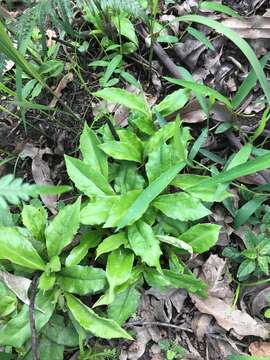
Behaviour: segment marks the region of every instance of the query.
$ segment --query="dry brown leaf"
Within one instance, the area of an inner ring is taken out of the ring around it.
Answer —
[[[29,305],[30,301],[28,297],[28,291],[32,281],[24,277],[18,276],[16,276],[5,271],[0,270],[0,280],[2,280],[5,284],[21,301],[27,305]]]
[[[27,143],[24,147],[23,151],[21,152],[20,157],[23,158],[30,157],[32,160],[32,172],[33,178],[36,184],[41,185],[53,185],[53,181],[51,179],[51,172],[47,162],[42,159],[45,154],[52,154],[52,152],[49,148],[41,149],[31,144]],[[49,210],[54,214],[56,214],[56,204],[58,199],[58,195],[41,195],[41,199]]]
[[[252,16],[244,19],[233,17],[222,21],[222,24],[230,28],[239,34],[241,37],[251,39],[270,39],[270,16]]]
[[[250,352],[252,356],[266,356],[270,357],[270,343],[268,342],[262,342],[256,341],[252,343],[251,343],[249,347],[249,352]]]
[[[46,30],[47,42],[47,47],[49,48],[51,47],[56,43],[54,39],[53,41],[53,38],[56,37],[56,32],[54,30],[48,29]]]
[[[234,308],[226,303],[226,302],[220,299],[210,296],[206,299],[202,299],[195,295],[191,295],[191,297],[194,302],[197,309],[202,313],[212,315],[216,320],[219,325],[223,328],[228,331],[233,330],[235,335],[240,338],[247,336],[256,336],[260,337],[264,339],[269,336],[269,332],[265,326],[261,323],[253,318],[245,312]]]
[[[73,81],[74,76],[72,72],[71,74],[70,72],[65,75],[64,76],[60,81],[57,87],[54,92],[57,96],[59,99],[62,95],[62,92],[66,87],[69,82]],[[58,101],[58,100],[55,96],[50,103],[49,106],[50,107],[55,107]]]

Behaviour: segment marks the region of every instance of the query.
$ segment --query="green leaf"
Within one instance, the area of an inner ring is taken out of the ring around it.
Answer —
[[[7,316],[16,310],[17,304],[17,299],[15,294],[10,290],[8,288],[1,280],[0,282],[0,291],[1,295],[0,300],[0,317],[2,318]]]
[[[108,317],[114,320],[120,325],[124,324],[136,311],[139,304],[140,297],[141,295],[134,285],[127,288],[123,291],[119,293],[116,295],[114,300],[108,307]]]
[[[24,203],[23,209],[21,213],[23,225],[27,228],[33,237],[37,240],[43,240],[44,236],[44,233],[46,225],[47,218],[47,214],[46,210],[42,206],[36,207],[35,207],[31,205],[25,205]]]
[[[212,10],[226,14],[233,17],[240,17],[238,13],[229,7],[230,6],[223,5],[217,2],[204,1],[200,3],[200,7],[201,9]]]
[[[117,192],[125,193],[132,190],[139,189],[143,189],[145,184],[145,181],[142,175],[139,174],[136,164],[129,162],[122,162],[118,171],[117,175],[115,179],[115,183],[114,187]]]
[[[47,250],[50,258],[54,256],[59,255],[64,248],[66,246],[72,241],[79,228],[80,211],[81,199],[79,198],[75,203],[71,205],[67,205],[62,209],[59,212],[55,217],[50,223],[45,232]]]
[[[189,158],[191,161],[194,160],[194,159],[203,145],[207,139],[208,135],[208,128],[203,128],[205,129],[202,129],[200,136],[197,138],[192,147],[189,154]]]
[[[138,162],[140,163],[142,160],[142,154],[132,144],[128,142],[116,141],[112,141],[101,144],[99,147],[102,150],[108,155],[116,159],[121,160],[126,160]]]
[[[145,167],[146,167],[146,171],[149,182],[150,184],[164,172],[170,168],[171,168],[174,163],[175,163],[174,158],[174,154],[173,150],[172,145],[168,145],[164,143],[148,154],[148,160]]]
[[[190,26],[187,28],[187,32],[200,42],[206,46],[208,48],[214,51],[215,49],[210,40],[200,31]]]
[[[186,164],[185,162],[181,162],[181,163],[173,166],[163,173],[155,180],[140,194],[121,219],[118,223],[118,228],[122,228],[127,225],[131,225],[141,217],[147,209],[150,203],[166,188],[175,177],[178,173],[178,172],[184,168]]]
[[[64,268],[57,276],[57,281],[61,287],[64,291],[80,295],[93,294],[99,292],[105,288],[106,282],[105,272],[101,269],[88,266],[83,266],[77,265]]]
[[[47,291],[53,288],[54,285],[56,280],[56,275],[54,273],[46,274],[46,272],[43,272],[39,279],[39,289],[41,289],[43,291]]]
[[[112,204],[108,219],[104,225],[105,228],[110,227],[114,227],[118,225],[122,218],[139,196],[141,195],[142,191],[140,190],[133,190],[119,196],[116,201]]]
[[[230,355],[228,359],[229,360],[268,360],[267,357],[263,356],[257,356],[241,355]]]
[[[65,263],[66,267],[78,265],[86,256],[88,253],[89,249],[94,247],[98,245],[101,240],[101,235],[97,231],[93,231],[85,234],[81,237],[79,245],[78,245],[72,249],[66,259]]]
[[[168,140],[174,136],[175,132],[175,123],[171,122],[169,122],[156,132],[153,134],[145,145],[145,153],[148,154],[155,150],[155,149],[163,144]]]
[[[195,277],[194,275],[190,274],[180,274],[170,270],[163,269],[163,274],[161,274],[152,268],[147,268],[144,273],[145,281],[152,287],[162,289],[167,287],[182,288],[187,290],[188,292],[195,293],[203,297],[207,297],[207,285],[203,282]]]
[[[119,338],[124,338],[132,341],[132,337],[124,330],[113,320],[100,317],[95,312],[73,296],[67,294],[65,295],[68,307],[76,320],[83,328],[90,332],[97,337],[108,339]]]
[[[112,88],[107,88],[93,93],[93,95],[101,98],[110,102],[119,104],[123,105],[132,110],[135,110],[144,113],[147,117],[151,118],[151,111],[148,104],[145,99],[143,95],[136,95],[126,90],[117,88],[114,88],[110,87]]]
[[[252,145],[252,144],[247,143],[249,144],[244,145],[237,153],[235,153],[233,157],[226,166],[225,169],[228,170],[236,166],[243,164],[247,162],[251,154],[253,146]]]
[[[249,61],[255,72],[269,103],[270,103],[270,87],[267,80],[262,67],[256,56],[256,55],[248,43],[243,39],[234,31],[220,23],[207,17],[208,18],[198,15],[185,15],[187,16],[182,16],[175,19],[175,21],[193,22],[202,24],[212,28],[218,32],[224,35],[234,43],[243,53]]]
[[[42,332],[47,338],[59,345],[62,345],[70,347],[75,347],[78,345],[79,341],[78,335],[75,330],[74,328],[69,322],[67,323],[66,319],[62,316],[54,314],[54,315],[50,320],[45,327]]]
[[[247,221],[255,211],[259,209],[262,203],[268,199],[268,196],[264,195],[255,195],[254,198],[249,201],[236,211],[234,221],[235,228],[237,229],[242,225],[247,222]]]
[[[260,270],[266,274],[267,275],[269,275],[269,261],[267,256],[258,256],[258,263]]]
[[[175,237],[166,235],[157,235],[157,238],[161,241],[168,244],[172,245],[180,249],[182,249],[190,253],[191,254],[193,254],[193,250],[192,246],[185,242]]]
[[[207,251],[215,245],[218,240],[220,228],[222,228],[218,225],[212,224],[198,224],[193,226],[188,230],[184,233],[180,235],[179,239],[187,243],[192,246],[194,253],[202,253]]]
[[[146,263],[149,267],[156,267],[160,272],[161,270],[159,260],[162,253],[160,248],[159,241],[156,237],[150,225],[142,221],[138,221],[133,225],[128,227],[128,237],[129,245],[136,255],[141,257],[142,261]]]
[[[254,260],[246,259],[240,265],[237,272],[237,276],[240,281],[244,279],[253,272],[254,272],[255,268],[256,268],[256,264]]]
[[[80,221],[82,224],[89,225],[99,225],[103,223],[105,223],[109,216],[111,210],[116,202],[118,202],[120,197],[118,196],[107,196],[105,197],[96,197],[96,199],[89,202],[85,205],[81,211],[80,216]]]
[[[184,107],[184,106],[187,102],[189,98],[189,97],[186,90],[180,89],[179,89],[168,95],[157,105],[153,109],[158,112],[163,116],[167,116],[171,114]]]
[[[83,162],[89,165],[91,169],[103,175],[106,180],[108,177],[108,167],[107,158],[103,151],[100,150],[99,146],[100,142],[94,131],[85,123],[83,131],[80,137],[80,150],[82,154],[83,158]]]
[[[21,310],[16,316],[0,327],[0,344],[7,346],[12,346],[17,348],[21,348],[26,341],[31,338],[31,332],[29,318],[29,308],[27,305],[23,305]],[[41,290],[37,295],[35,303],[35,309],[34,314],[36,329],[38,333],[46,324],[50,319],[54,311],[56,303],[55,294],[54,292],[47,292],[44,294]]]
[[[99,245],[96,250],[96,259],[101,255],[105,253],[107,253],[117,249],[122,245],[127,245],[127,243],[128,241],[124,232],[119,232],[119,233],[112,235],[104,239]]]
[[[109,254],[106,267],[106,275],[109,285],[109,289],[107,293],[98,300],[95,304],[95,306],[103,305],[112,303],[114,299],[115,295],[115,288],[118,286],[123,284],[130,278],[133,266],[134,258],[134,254],[130,250],[122,248],[113,251]]]
[[[60,345],[49,339],[45,336],[42,335],[40,339],[39,340],[38,350],[40,355],[40,360],[48,360],[46,359],[55,360],[60,360],[64,359],[64,346]],[[24,360],[29,360],[33,359],[32,355],[32,351],[30,354],[30,358],[24,358]]]
[[[182,221],[197,220],[212,213],[205,207],[202,204],[199,200],[183,192],[170,194],[158,196],[152,204],[161,211],[167,216]]]
[[[120,64],[122,60],[122,55],[118,54],[117,56],[116,54],[108,64],[106,70],[103,75],[100,79],[100,85],[104,87],[107,86],[109,86],[109,83],[108,83],[115,70],[117,69]]]
[[[124,36],[132,42],[137,46],[138,46],[138,41],[133,23],[123,14],[119,14],[117,17],[113,17],[112,20],[118,31],[122,36]]]
[[[193,196],[207,202],[220,202],[232,195],[228,191],[218,192],[218,185],[213,184],[206,187],[200,187],[201,182],[204,180],[211,180],[211,177],[207,176],[203,176],[190,174],[180,174],[182,175],[177,175],[170,185],[172,185],[181,189],[189,193]]]
[[[39,270],[45,270],[45,265],[43,261],[29,240],[20,233],[19,230],[14,227],[0,227],[0,259],[6,259],[16,264],[32,269]]]
[[[70,178],[74,183],[77,188],[88,196],[90,197],[94,195],[100,195],[98,196],[107,195],[113,195],[114,193],[112,189],[104,176],[99,173],[93,169],[90,168],[90,166],[77,159],[65,155],[65,161],[67,169],[67,172]]]

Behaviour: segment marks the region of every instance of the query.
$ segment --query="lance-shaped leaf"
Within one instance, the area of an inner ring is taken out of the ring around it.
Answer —
[[[44,270],[45,265],[38,253],[32,245],[30,241],[25,237],[14,227],[0,227],[0,259],[6,259],[14,263],[31,269],[40,270]]]
[[[96,250],[96,258],[105,253],[107,253],[117,249],[122,245],[127,245],[127,241],[128,243],[126,236],[124,232],[120,232],[116,234],[114,234],[104,239],[99,245]]]
[[[83,328],[90,332],[97,337],[108,339],[119,338],[124,338],[130,340],[133,338],[114,321],[114,320],[103,318],[96,314],[95,312],[73,296],[69,294],[66,294],[67,305],[75,319]]]
[[[106,222],[113,207],[115,203],[119,200],[120,196],[99,196],[101,197],[97,197],[86,204],[81,211],[80,218],[81,223],[87,225],[99,225]]]

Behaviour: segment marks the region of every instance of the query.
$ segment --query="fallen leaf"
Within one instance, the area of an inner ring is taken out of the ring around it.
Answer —
[[[71,74],[70,72],[63,76],[63,77],[60,81],[56,88],[54,92],[54,93],[58,96],[53,98],[49,105],[49,107],[50,107],[54,108],[56,105],[58,101],[57,97],[60,98],[62,96],[62,92],[66,87],[69,82],[73,81],[74,76],[72,72]]]
[[[27,143],[24,147],[23,151],[20,153],[20,157],[23,158],[30,157],[32,160],[32,172],[33,178],[36,184],[41,185],[54,185],[51,179],[51,172],[47,162],[42,159],[45,154],[53,154],[49,148],[41,149],[29,143]],[[53,214],[57,214],[56,208],[56,204],[58,199],[58,195],[41,195],[42,200],[46,206]]]
[[[233,17],[223,20],[222,24],[230,28],[236,32],[243,38],[252,39],[270,39],[270,16],[252,16],[247,18],[239,18]]]
[[[249,352],[250,352],[252,356],[270,356],[270,343],[268,342],[262,342],[256,341],[252,343],[251,343],[249,347]]]
[[[199,314],[199,313],[195,315],[192,321],[192,328],[195,334],[199,341],[202,341],[205,335],[208,334],[212,333],[212,325],[211,327],[212,316],[204,314]]]
[[[2,270],[0,270],[0,280],[2,280],[5,284],[21,301],[27,305],[29,305],[30,301],[28,297],[28,291],[32,281],[24,277],[18,276],[16,276],[12,274]]]
[[[262,311],[265,310],[266,307],[269,307],[270,289],[269,285],[268,287],[265,288],[259,291],[256,291],[256,294],[252,299],[251,307],[252,313],[255,316],[260,316],[262,315]]]
[[[191,38],[188,37],[187,39],[180,43],[175,44],[173,48],[175,52],[182,62],[183,62],[188,66],[190,70],[194,70],[201,54],[206,50],[206,46],[204,45],[199,41],[195,39]]]
[[[56,37],[56,32],[54,30],[48,29],[46,30],[47,42],[47,47],[49,48],[51,47],[56,43],[54,39],[53,41],[53,38]]]
[[[197,309],[202,313],[212,315],[216,320],[219,325],[223,328],[228,331],[233,330],[234,334],[239,338],[242,338],[246,336],[257,336],[265,339],[269,336],[269,332],[264,324],[254,319],[249,315],[246,312],[236,309],[229,305],[224,301],[220,299],[210,296],[206,299],[202,299],[195,295],[190,295]]]

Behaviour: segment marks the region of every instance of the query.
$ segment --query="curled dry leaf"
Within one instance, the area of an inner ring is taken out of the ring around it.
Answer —
[[[254,316],[261,316],[264,309],[269,306],[270,292],[270,287],[266,287],[260,291],[258,291],[256,295],[253,297],[252,302],[252,307],[251,309]]]
[[[222,21],[222,24],[230,28],[238,33],[241,37],[249,39],[270,39],[270,16],[252,16],[245,19],[240,18],[232,17]]]
[[[56,88],[54,92],[54,93],[58,96],[53,98],[49,105],[49,107],[50,107],[54,108],[56,105],[58,101],[57,97],[60,98],[62,96],[62,92],[66,87],[69,82],[73,81],[74,76],[72,72],[71,74],[70,72],[63,76],[63,77],[60,81]]]
[[[54,30],[48,29],[46,30],[47,42],[47,47],[49,48],[51,47],[56,43],[55,40],[52,39],[57,36],[56,35],[56,34]]]
[[[270,357],[270,342],[262,342],[256,341],[252,343],[251,343],[249,347],[249,352],[250,352],[252,356],[259,356],[266,357]]]
[[[13,292],[14,292],[17,297],[24,303],[29,306],[30,301],[28,297],[28,291],[32,281],[24,277],[14,275],[5,271],[0,270],[0,280],[4,282],[7,287]]]
[[[21,158],[31,157],[32,161],[32,172],[33,178],[36,184],[41,185],[53,185],[53,181],[51,179],[51,172],[47,162],[42,159],[45,154],[53,154],[49,148],[41,149],[29,143],[27,143],[24,148],[20,155]],[[41,199],[49,210],[54,214],[56,214],[56,204],[58,199],[58,195],[41,195]]]
[[[191,295],[191,297],[194,302],[196,307],[200,312],[211,315],[215,318],[218,324],[223,328],[228,331],[233,330],[235,336],[241,339],[246,336],[256,336],[260,337],[264,339],[269,336],[269,332],[264,324],[254,319],[249,315],[246,312],[236,309],[229,305],[224,301],[220,299],[210,296],[206,299],[202,299],[195,295]]]

